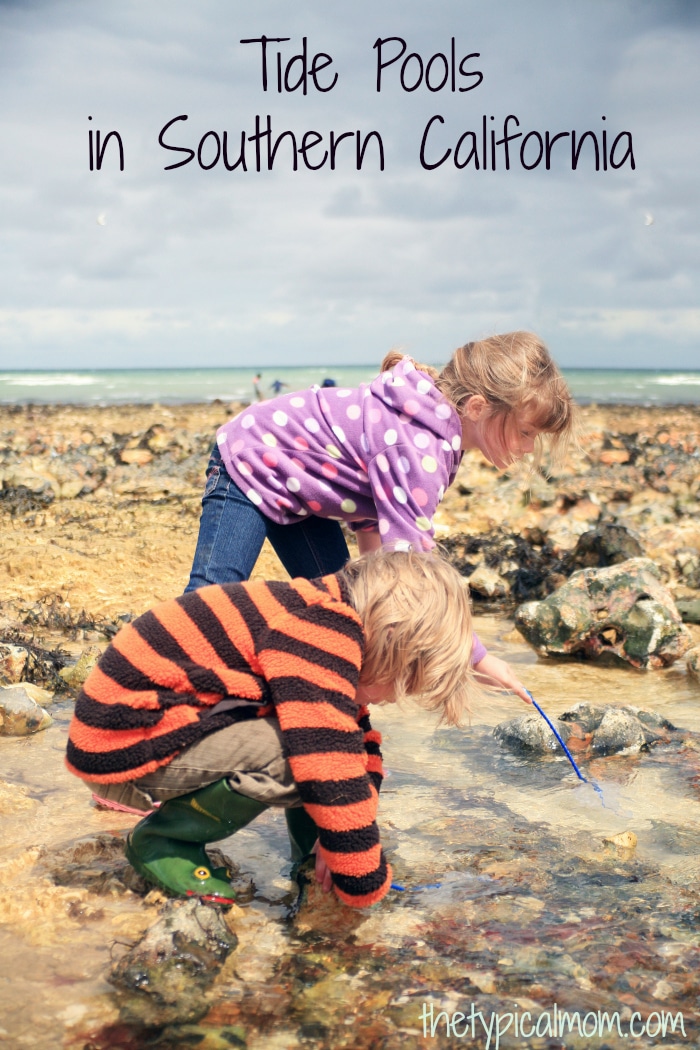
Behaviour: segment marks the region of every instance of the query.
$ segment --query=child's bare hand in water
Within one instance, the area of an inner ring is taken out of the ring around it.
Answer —
[[[511,667],[506,661],[487,653],[478,664],[474,664],[474,670],[484,684],[498,687],[514,693],[527,703],[531,705],[531,698],[525,687],[516,677]]]
[[[331,872],[321,854],[319,850],[319,840],[317,840],[312,849],[312,853],[314,853],[316,858],[315,865],[315,874],[316,880],[321,886],[324,893],[330,893],[333,884]]]

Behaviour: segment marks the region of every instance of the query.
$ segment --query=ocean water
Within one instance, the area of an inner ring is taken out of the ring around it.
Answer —
[[[253,379],[257,372],[255,368],[189,369],[57,370],[52,371],[8,370],[0,372],[0,404],[113,404],[186,403],[248,401],[254,398]],[[565,369],[564,374],[575,398],[581,403],[660,405],[700,404],[700,371],[666,370]],[[262,372],[261,391],[266,398],[274,395],[273,382],[278,381],[285,384],[283,391],[303,389],[332,379],[337,386],[353,386],[372,379],[377,373],[376,363],[364,366],[294,367],[265,368]]]

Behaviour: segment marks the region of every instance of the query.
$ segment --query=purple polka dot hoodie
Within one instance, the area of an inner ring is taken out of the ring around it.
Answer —
[[[462,431],[459,416],[428,375],[418,370],[409,358],[403,358],[394,368],[356,389],[315,387],[251,406],[220,428],[216,437],[226,469],[250,500],[269,518],[284,525],[310,515],[346,522],[354,530],[379,530],[383,545],[400,550],[433,548],[433,515],[460,463]]]
[[[435,546],[432,516],[454,478],[461,458],[462,426],[455,408],[436,388],[432,379],[405,357],[391,370],[356,388],[313,388],[252,405],[218,429],[217,441],[226,470],[246,496],[272,521],[289,525],[311,515],[346,522],[352,530],[379,530],[383,545],[402,551],[411,547],[427,550]],[[473,637],[472,665],[478,664],[487,651],[475,633]]]

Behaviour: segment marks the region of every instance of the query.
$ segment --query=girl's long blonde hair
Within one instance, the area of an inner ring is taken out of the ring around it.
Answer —
[[[409,696],[427,710],[437,712],[441,721],[451,725],[460,724],[470,709],[470,698],[481,693],[471,666],[472,622],[468,584],[455,568],[437,554],[412,551],[400,552],[382,549],[347,563],[342,571],[355,607],[363,622],[366,642],[360,678],[362,683],[392,685],[397,702]]]
[[[481,395],[487,403],[489,413],[504,434],[510,421],[528,419],[546,436],[551,449],[561,455],[575,438],[577,426],[576,407],[565,381],[543,342],[535,334],[524,331],[515,331],[468,343],[456,350],[448,364],[439,372],[434,368],[416,363],[416,367],[434,379],[436,386],[459,412],[470,396]],[[400,351],[393,350],[383,359],[381,371],[391,369],[403,356]]]

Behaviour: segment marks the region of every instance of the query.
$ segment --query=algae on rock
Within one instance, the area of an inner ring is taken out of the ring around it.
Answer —
[[[206,993],[229,953],[237,945],[237,938],[227,926],[218,907],[197,900],[167,901],[159,919],[146,933],[140,942],[129,950],[112,968],[109,980],[119,990],[122,1017],[125,1022],[152,1026],[197,1021],[206,1013],[209,1006]]]
[[[515,626],[540,655],[582,655],[593,658],[609,652],[636,668],[656,668],[669,665],[685,653],[691,644],[690,636],[683,624],[671,594],[660,581],[658,569],[650,559],[632,558],[603,569],[584,569],[577,572],[553,594],[541,601],[524,603],[515,612]]]

